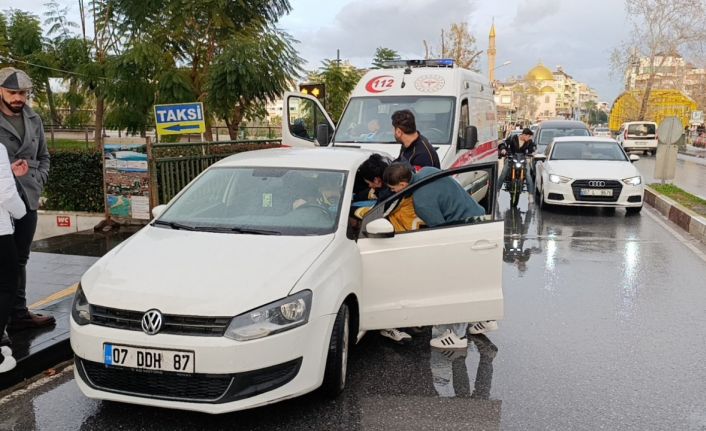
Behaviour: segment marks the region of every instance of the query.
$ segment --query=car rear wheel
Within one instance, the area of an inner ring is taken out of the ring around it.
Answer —
[[[348,305],[344,303],[340,307],[335,320],[329,346],[323,383],[321,389],[325,395],[332,398],[337,396],[342,392],[345,387],[347,374],[347,366],[350,342],[350,314]]]

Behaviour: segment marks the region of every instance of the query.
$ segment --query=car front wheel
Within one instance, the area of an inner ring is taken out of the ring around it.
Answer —
[[[335,397],[341,393],[345,387],[347,372],[347,366],[350,343],[350,314],[348,306],[344,303],[340,307],[335,320],[329,346],[323,383],[321,389],[324,394],[329,397]]]
[[[626,214],[631,215],[635,214],[639,214],[642,209],[642,206],[638,207],[630,207],[626,208]]]

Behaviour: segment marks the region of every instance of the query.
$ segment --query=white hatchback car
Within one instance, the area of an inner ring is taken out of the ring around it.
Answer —
[[[535,155],[537,174],[537,188],[539,206],[550,204],[571,206],[624,207],[628,213],[639,213],[643,204],[644,187],[640,173],[632,163],[640,158],[635,155],[628,156],[618,143],[613,139],[594,137],[564,137],[556,139],[548,146],[543,154]]]
[[[92,398],[163,407],[219,413],[255,407],[300,395],[320,387],[329,395],[337,395],[345,387],[349,349],[367,330],[499,319],[503,316],[502,271],[503,222],[495,219],[493,192],[482,202],[489,215],[465,223],[395,234],[391,223],[382,216],[404,194],[433,183],[442,177],[475,171],[496,179],[495,164],[475,165],[435,174],[375,206],[359,224],[349,224],[356,172],[371,153],[360,149],[313,149],[277,149],[248,152],[229,157],[208,168],[166,206],[154,208],[155,220],[99,260],[83,277],[72,308],[71,343],[74,352],[76,381],[83,393]]]
[[[616,136],[617,141],[622,145],[626,152],[637,151],[642,151],[646,154],[651,153],[652,155],[656,154],[658,144],[657,127],[657,123],[645,121],[636,121],[634,122],[627,122],[622,124]]]

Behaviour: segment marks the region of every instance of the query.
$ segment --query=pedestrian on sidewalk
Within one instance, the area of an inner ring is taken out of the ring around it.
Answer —
[[[19,195],[6,149],[3,145],[0,145],[0,335],[4,332],[13,307],[17,285],[17,278],[19,271],[19,263],[13,234],[14,230],[13,219],[20,219],[25,216],[26,212],[25,206]],[[12,355],[11,349],[7,346],[0,346],[0,374],[16,367],[16,362]]]
[[[8,328],[16,330],[46,326],[56,323],[54,317],[30,312],[27,307],[26,292],[26,266],[37,224],[37,210],[39,206],[39,199],[48,177],[50,161],[41,118],[26,103],[32,88],[32,81],[25,72],[11,67],[0,68],[0,141],[6,149],[11,166],[19,187],[19,192],[26,209],[26,215],[16,220],[14,226],[14,238],[19,266],[15,298]]]

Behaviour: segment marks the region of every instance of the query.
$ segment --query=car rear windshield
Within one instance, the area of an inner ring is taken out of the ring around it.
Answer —
[[[656,129],[655,124],[646,123],[642,124],[632,124],[628,125],[628,135],[637,136],[643,137],[641,136],[655,135],[655,131]]]
[[[588,130],[584,128],[542,128],[538,135],[537,145],[545,146],[551,143],[554,138],[568,136],[589,136],[590,134]]]
[[[336,228],[339,217],[346,178],[345,172],[337,171],[274,167],[223,167],[208,170],[186,189],[157,220],[156,226],[219,232],[272,234],[277,235],[318,235],[332,233]]]
[[[622,161],[628,161],[627,157],[617,142],[595,142],[568,141],[564,142],[558,142],[554,144],[550,160],[587,160]]]

